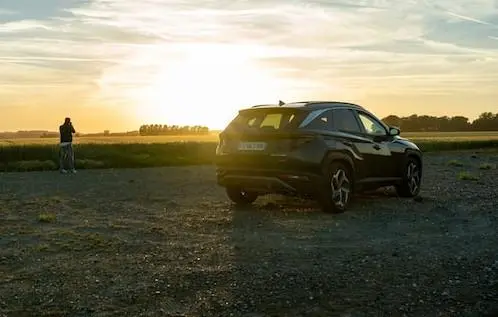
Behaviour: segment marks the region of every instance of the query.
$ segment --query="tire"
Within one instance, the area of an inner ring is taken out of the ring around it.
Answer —
[[[327,213],[340,213],[344,212],[348,209],[353,193],[353,176],[349,167],[341,162],[332,162],[326,173],[326,180],[325,189],[321,196],[321,206],[323,211]]]
[[[420,162],[416,159],[412,157],[408,157],[407,161],[404,168],[403,167],[403,172],[401,184],[397,185],[396,189],[398,196],[407,198],[416,196],[419,194],[421,187],[422,170]]]
[[[227,195],[231,201],[235,203],[237,205],[243,206],[252,204],[258,197],[258,195],[254,193],[250,192],[247,192],[242,189],[234,187],[227,187],[226,190]]]

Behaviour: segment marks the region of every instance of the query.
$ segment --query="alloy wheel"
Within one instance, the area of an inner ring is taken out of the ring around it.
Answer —
[[[415,162],[410,162],[410,163],[407,168],[407,182],[409,190],[411,194],[415,194],[419,188],[420,184],[421,177],[420,176],[420,170],[418,166]]]
[[[338,169],[332,177],[331,182],[332,196],[332,200],[335,206],[342,209],[346,206],[349,200],[350,196],[350,181],[347,176],[347,173],[342,169]]]

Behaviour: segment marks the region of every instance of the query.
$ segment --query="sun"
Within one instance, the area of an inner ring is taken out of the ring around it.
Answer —
[[[165,60],[163,65],[157,71],[151,84],[143,88],[136,97],[141,104],[138,110],[138,114],[143,121],[149,123],[185,125],[204,125],[214,129],[222,129],[233,117],[239,108],[260,103],[276,102],[280,91],[279,78],[267,70],[263,69],[249,56],[240,51],[228,50],[216,46],[193,48],[182,58],[173,60]]]

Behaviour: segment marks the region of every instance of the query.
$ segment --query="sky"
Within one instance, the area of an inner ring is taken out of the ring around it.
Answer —
[[[498,112],[498,0],[203,0],[0,0],[0,132],[27,129],[56,130],[66,116],[70,116],[79,132],[136,130],[143,123],[206,125],[214,129],[223,128],[239,109],[256,104],[282,101],[323,100],[357,102],[382,117],[392,114],[464,115],[472,120],[485,111]]]

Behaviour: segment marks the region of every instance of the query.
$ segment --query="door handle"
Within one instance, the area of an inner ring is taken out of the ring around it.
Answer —
[[[376,144],[372,146],[374,147],[373,148],[377,150],[380,150],[382,148],[378,145]]]

